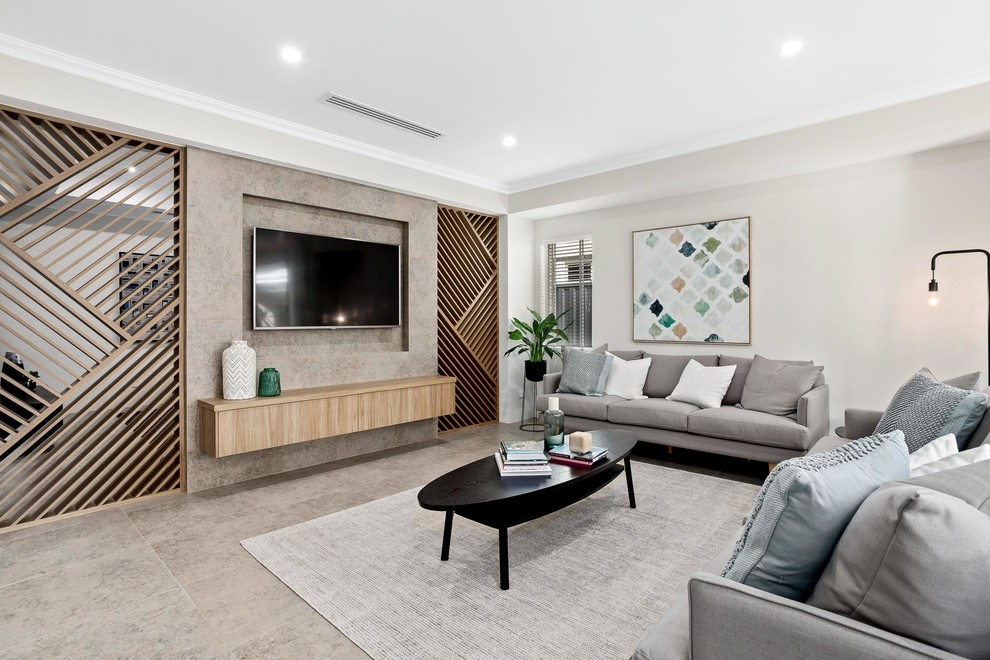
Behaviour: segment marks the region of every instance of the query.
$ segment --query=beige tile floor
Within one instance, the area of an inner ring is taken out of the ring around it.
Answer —
[[[243,539],[417,487],[453,468],[493,452],[499,437],[523,435],[514,425],[495,425],[443,435],[440,439],[198,493],[175,495],[0,534],[0,659],[15,658],[367,658],[365,654],[259,564],[238,544]],[[640,459],[760,483],[765,475],[765,465],[684,452],[669,457],[658,448],[646,447]]]

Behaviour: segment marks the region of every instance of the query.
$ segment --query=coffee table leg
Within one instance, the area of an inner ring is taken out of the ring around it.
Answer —
[[[509,590],[508,556],[507,527],[499,527],[499,551],[500,573],[500,586],[502,590]]]
[[[635,496],[631,468],[631,462],[629,457],[627,456],[624,461],[630,507],[634,509],[636,508]]]
[[[441,554],[441,561],[447,561],[449,557],[449,550],[451,535],[453,519],[454,514],[453,510],[447,510],[446,512]]]

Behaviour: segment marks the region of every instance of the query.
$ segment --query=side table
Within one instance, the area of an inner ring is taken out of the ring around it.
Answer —
[[[544,427],[537,414],[536,406],[537,388],[542,381],[532,381],[526,378],[524,373],[523,395],[521,415],[519,428],[524,431],[536,433],[537,432],[542,433]],[[527,384],[532,384],[532,403],[531,407],[533,415],[532,418],[525,417]]]

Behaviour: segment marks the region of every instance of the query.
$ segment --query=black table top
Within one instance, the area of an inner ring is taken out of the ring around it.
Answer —
[[[596,475],[622,460],[631,453],[637,442],[636,436],[632,432],[617,430],[591,431],[594,446],[608,448],[608,455],[590,468],[574,467],[562,464],[550,463],[553,474],[549,476],[515,477],[501,477],[494,456],[499,443],[493,442],[491,455],[456,469],[432,481],[419,491],[418,498],[421,507],[432,510],[444,510],[503,501],[541,491],[546,491]]]

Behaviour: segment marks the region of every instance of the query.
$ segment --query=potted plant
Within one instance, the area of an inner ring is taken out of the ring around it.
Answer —
[[[532,323],[526,323],[517,318],[512,318],[511,322],[514,327],[508,334],[509,339],[518,343],[512,346],[505,352],[506,356],[515,353],[529,356],[525,363],[525,377],[532,382],[540,382],[547,371],[546,357],[554,357],[562,355],[556,345],[563,341],[568,341],[568,337],[564,330],[558,327],[558,318],[553,312],[542,318],[535,310],[528,308],[533,317]]]

